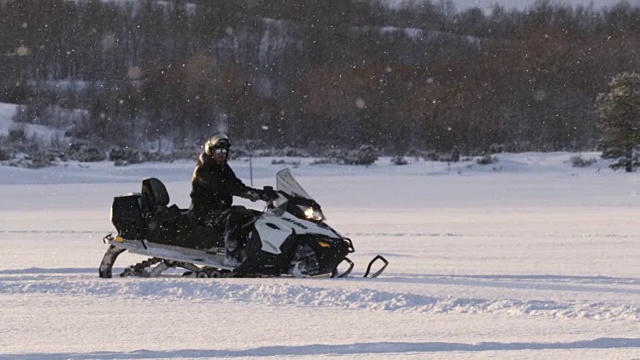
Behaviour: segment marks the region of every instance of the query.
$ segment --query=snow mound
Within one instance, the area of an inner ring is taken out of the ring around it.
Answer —
[[[513,316],[525,316],[618,321],[640,321],[640,308],[624,305],[575,301],[567,302],[530,299],[525,300],[448,297],[438,297],[421,294],[383,291],[368,288],[350,289],[301,284],[282,278],[260,283],[238,279],[228,280],[171,278],[151,279],[114,279],[110,281],[89,279],[89,275],[62,276],[58,273],[40,273],[34,269],[20,274],[9,274],[5,271],[1,272],[6,277],[0,278],[0,293],[25,295],[40,294],[67,296],[84,296],[140,298],[168,301],[251,303],[272,306],[318,307],[355,310],[439,314],[487,314]]]

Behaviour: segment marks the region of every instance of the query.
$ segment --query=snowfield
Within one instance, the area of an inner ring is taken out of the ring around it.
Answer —
[[[352,277],[344,279],[196,279],[180,277],[178,272],[156,279],[129,278],[99,279],[97,268],[106,247],[100,239],[114,230],[108,218],[113,196],[139,190],[143,177],[158,177],[166,184],[173,203],[187,208],[194,161],[115,167],[110,163],[68,164],[34,171],[0,165],[0,320],[0,359],[184,359],[189,358],[390,359],[640,359],[640,175],[611,172],[602,161],[586,168],[572,168],[569,153],[498,154],[499,163],[481,166],[470,160],[453,165],[421,161],[398,167],[383,157],[372,167],[309,165],[310,159],[285,159],[302,162],[298,166],[270,164],[273,159],[253,159],[253,186],[273,185],[276,171],[288,166],[301,184],[322,205],[330,225],[353,240],[356,251],[350,258],[357,263]],[[380,253],[391,261],[387,271],[378,279],[361,279],[368,260]],[[124,253],[115,264],[114,275],[143,258]],[[249,185],[249,162],[241,160],[230,163],[238,175]],[[237,202],[260,210],[262,203]],[[584,153],[582,158],[598,158],[598,153]]]

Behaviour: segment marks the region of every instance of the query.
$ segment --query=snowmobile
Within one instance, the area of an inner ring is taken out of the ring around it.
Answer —
[[[276,190],[266,185],[263,190],[277,194],[277,198],[268,202],[263,211],[249,210],[253,216],[236,234],[244,245],[241,254],[242,261],[235,267],[223,265],[226,253],[223,235],[225,229],[201,225],[191,215],[189,209],[180,209],[176,204],[169,206],[170,199],[164,184],[157,178],[143,179],[141,192],[114,197],[111,209],[111,221],[117,231],[117,235],[109,234],[102,241],[109,246],[99,267],[99,277],[111,279],[113,266],[118,256],[125,251],[150,258],[125,269],[119,276],[157,277],[167,269],[174,268],[184,271],[183,276],[202,277],[258,277],[281,276],[310,277],[347,277],[354,268],[354,263],[346,256],[355,251],[351,239],[341,235],[327,224],[320,206],[299,184],[288,169],[283,169],[276,174]],[[379,254],[369,262],[364,277],[378,277],[385,269],[389,262]]]

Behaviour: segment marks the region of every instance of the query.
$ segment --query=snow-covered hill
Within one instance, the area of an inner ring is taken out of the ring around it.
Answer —
[[[15,114],[17,109],[17,105],[4,103],[0,103],[0,136],[8,134],[9,130],[14,125],[12,119]]]
[[[16,123],[12,120],[18,109],[19,105],[4,103],[0,103],[0,138],[8,135],[11,130],[23,130],[25,135],[29,139],[37,139],[47,146],[53,142],[62,140],[64,137],[65,129],[56,129],[42,125],[26,123]]]

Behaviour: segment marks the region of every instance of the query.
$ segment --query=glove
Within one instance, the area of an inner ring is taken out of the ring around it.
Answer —
[[[263,192],[259,190],[250,190],[246,192],[247,198],[248,199],[253,202],[260,200],[263,198]]]
[[[274,201],[279,198],[279,196],[277,192],[271,188],[266,188],[266,189],[262,191],[261,198],[262,201],[269,202]]]

